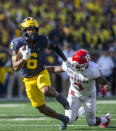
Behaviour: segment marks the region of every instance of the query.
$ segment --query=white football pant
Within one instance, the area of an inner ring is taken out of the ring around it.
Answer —
[[[93,92],[91,96],[81,96],[76,93],[75,92],[73,96],[73,92],[72,94],[70,94],[71,90],[70,89],[68,96],[68,97],[67,99],[70,105],[70,109],[69,110],[65,110],[65,115],[69,117],[70,121],[68,122],[70,123],[74,122],[78,116],[78,111],[82,104],[83,104],[85,111],[86,120],[89,126],[94,126],[96,122],[96,93],[93,94]]]

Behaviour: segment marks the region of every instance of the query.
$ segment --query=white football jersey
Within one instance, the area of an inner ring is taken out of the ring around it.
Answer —
[[[101,76],[101,72],[99,66],[94,62],[90,61],[88,65],[88,67],[85,71],[81,72],[81,71],[77,73],[80,73],[86,77],[88,78],[88,83],[78,83],[73,76],[72,74],[70,77],[70,83],[71,81],[70,90],[76,91],[75,92],[76,94],[81,95],[87,96],[88,95],[92,94],[94,91],[94,94],[96,90],[95,85],[95,78],[97,78]],[[68,60],[71,62],[72,62],[72,59],[69,58]]]

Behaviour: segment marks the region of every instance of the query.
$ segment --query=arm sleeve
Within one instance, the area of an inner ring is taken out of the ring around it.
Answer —
[[[67,59],[62,51],[57,45],[56,43],[52,42],[50,42],[49,50],[50,49],[51,49],[55,50],[58,55],[64,60],[62,61],[66,61]]]

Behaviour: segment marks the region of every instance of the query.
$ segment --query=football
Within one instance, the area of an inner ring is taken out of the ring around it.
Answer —
[[[23,55],[21,51],[20,52],[20,48],[23,48],[23,50],[26,50],[26,46],[24,44],[23,46],[19,48],[18,53],[18,58],[19,60],[23,58]]]

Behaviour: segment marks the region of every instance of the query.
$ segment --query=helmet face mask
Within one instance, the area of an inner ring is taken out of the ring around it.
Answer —
[[[75,52],[72,58],[72,62],[73,66],[78,70],[76,71],[84,71],[88,66],[88,64],[90,60],[90,56],[88,52],[89,51],[87,51],[83,49],[80,50],[76,51],[78,52]]]
[[[29,40],[35,40],[38,34],[39,26],[38,22],[37,21],[37,20],[32,17],[27,17],[29,18],[25,18],[21,24],[21,27],[24,38],[25,37]],[[27,33],[28,28],[29,29],[32,29],[36,31],[34,32],[36,33],[32,34]]]

